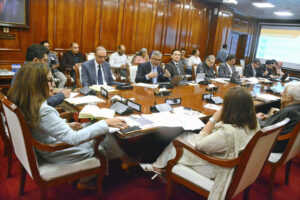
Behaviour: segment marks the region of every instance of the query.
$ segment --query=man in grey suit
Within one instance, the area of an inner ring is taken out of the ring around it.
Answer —
[[[218,51],[216,59],[221,63],[225,63],[226,62],[227,48],[227,44],[223,44],[222,49]]]
[[[171,53],[171,56],[172,60],[168,63],[166,64],[165,68],[170,74],[173,79],[174,75],[183,75],[185,76],[184,66],[183,65],[180,61],[181,54],[179,49],[173,49]]]
[[[196,73],[196,74],[201,73],[205,73],[205,77],[206,79],[210,79],[215,78],[215,72],[213,67],[215,63],[215,57],[214,55],[210,55],[204,60],[206,61],[201,63],[197,66]]]
[[[101,46],[96,48],[95,53],[95,58],[92,60],[87,61],[83,63],[82,64],[81,75],[82,83],[83,87],[87,86],[96,85],[115,85],[122,84],[117,82],[113,80],[109,63],[105,61],[106,57],[106,49]]]
[[[218,69],[218,77],[221,78],[230,78],[233,72],[236,72],[236,69],[234,65],[235,63],[235,56],[233,55],[228,55],[227,59],[226,57],[226,62],[221,64]]]

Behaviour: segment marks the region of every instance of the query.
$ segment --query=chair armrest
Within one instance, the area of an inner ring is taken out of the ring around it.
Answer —
[[[213,164],[223,167],[225,167],[229,168],[234,167],[238,165],[240,161],[240,157],[238,157],[234,159],[222,159],[213,157],[203,153],[203,152],[198,151],[197,149],[189,145],[177,140],[175,140],[174,139],[173,144],[176,149],[176,155],[175,159],[177,158],[177,154],[182,154],[183,150],[184,149],[185,149],[196,155],[202,159]],[[177,160],[179,160],[180,156]]]
[[[292,132],[290,132],[288,133],[283,135],[279,135],[277,138],[277,142],[278,141],[286,140],[290,138],[292,134]]]
[[[101,153],[99,152],[99,148],[98,148],[101,142],[105,139],[106,135],[107,134],[103,134],[101,135],[96,138],[95,137],[94,144],[94,152],[96,157],[100,160],[101,166],[101,170],[105,171],[106,169],[107,164],[107,160],[105,156]]]
[[[38,141],[32,138],[31,137],[31,142],[34,147],[39,150],[51,152],[65,149],[72,147],[73,146],[65,143],[49,144],[45,144]]]

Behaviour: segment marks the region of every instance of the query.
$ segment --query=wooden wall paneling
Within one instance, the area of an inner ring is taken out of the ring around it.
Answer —
[[[153,14],[153,7],[152,7],[154,2],[152,2],[148,0],[140,0],[139,2],[137,18],[136,31],[135,45],[135,50],[136,52],[140,50],[140,49],[144,47],[148,49],[148,51],[151,51],[150,46],[150,37],[153,37],[153,31],[155,31],[151,28],[152,22],[152,20],[155,20],[155,17],[151,14]]]
[[[122,36],[123,34],[123,25],[124,19],[123,21],[125,14],[125,2],[127,1],[123,0],[119,0],[118,15],[118,20],[117,35],[116,44],[115,51],[119,45],[123,44]]]
[[[158,0],[157,3],[156,15],[155,24],[155,35],[153,43],[153,49],[163,52],[164,37],[163,37],[166,27],[165,28],[165,23],[167,16],[167,8],[168,2],[164,0]]]
[[[99,13],[100,8],[97,0],[85,0],[83,4],[84,4],[83,8],[83,12],[82,33],[82,37],[81,39],[82,43],[81,48],[80,48],[82,52],[93,52],[93,51],[98,45],[98,41],[100,41],[95,39],[99,37],[96,33],[97,32],[99,33],[100,26],[99,19],[100,11]]]
[[[191,10],[192,14],[191,15],[191,21],[193,22],[191,27],[190,30],[191,30],[190,37],[189,49],[190,55],[192,54],[192,50],[195,49],[199,49],[200,45],[198,44],[200,43],[199,40],[201,32],[201,27],[203,26],[202,19],[202,10],[198,8],[193,7]],[[199,53],[202,54],[202,52]]]
[[[120,7],[119,16],[122,16],[121,18],[119,17],[119,24],[122,24],[122,28],[118,28],[118,36],[120,32],[121,34],[121,41],[120,39],[117,45],[122,44],[126,47],[126,53],[129,54],[133,52],[134,52],[134,47],[133,42],[136,38],[135,39],[136,21],[136,10],[135,8],[139,5],[135,5],[138,4],[138,0],[124,0],[123,5],[123,9],[121,5]],[[122,4],[120,1],[120,5]]]
[[[82,42],[82,23],[83,21],[84,1],[80,0],[55,0],[55,10],[56,8],[55,15],[54,42],[55,50],[65,50],[69,49],[71,42],[77,42],[81,52]]]
[[[164,49],[163,53],[165,54],[165,53],[169,54],[176,46],[177,37],[179,25],[181,12],[182,9],[181,9],[183,2],[168,1],[168,7],[167,26],[166,24],[167,29],[165,35],[164,34],[165,39],[164,44]]]
[[[102,0],[101,13],[101,18],[100,33],[99,38],[100,36],[100,45],[104,46],[108,51],[115,51],[118,44],[117,41],[118,28],[118,24],[119,14],[118,16],[119,10],[119,0]]]
[[[55,49],[54,42],[55,23],[55,0],[48,0],[48,19],[47,23],[48,35],[47,40],[49,41],[50,45],[50,50],[54,50]]]
[[[186,0],[184,3],[183,7],[182,16],[180,27],[180,33],[178,38],[177,47],[180,48],[186,48],[187,50],[187,45],[190,33],[189,31],[192,23],[190,19],[191,15],[191,12],[190,12],[192,5],[192,1],[190,0]]]
[[[158,50],[154,48],[155,37],[156,31],[156,26],[157,10],[158,8],[157,7],[158,1],[152,1],[152,5],[151,20],[149,36],[148,51],[149,52],[153,50]]]

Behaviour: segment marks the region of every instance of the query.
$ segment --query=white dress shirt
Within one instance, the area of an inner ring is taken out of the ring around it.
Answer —
[[[188,60],[188,66],[190,66],[197,65],[201,63],[201,61],[200,57],[197,57],[193,55],[194,56],[191,56]]]
[[[226,66],[227,66],[230,73],[231,76],[232,74],[232,69],[230,65],[226,62]]]
[[[94,58],[96,73],[96,78],[97,86],[99,84],[98,81],[98,73],[99,67],[98,69],[99,64],[97,63],[95,59]],[[100,64],[101,70],[102,75],[103,85],[107,85],[107,81],[106,81],[102,66],[102,64]]]
[[[121,65],[124,64],[128,63],[127,56],[124,54],[120,56],[118,53],[119,52],[114,52],[116,53],[111,54],[109,64],[110,62],[111,67],[114,68],[120,68]]]

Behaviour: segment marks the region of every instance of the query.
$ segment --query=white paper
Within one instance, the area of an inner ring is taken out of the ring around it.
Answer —
[[[177,114],[184,114],[190,116],[194,116],[200,118],[205,117],[206,115],[200,112],[190,109],[191,110],[186,109],[182,106],[174,108],[173,107],[173,112]]]
[[[258,96],[255,97],[270,101],[274,101],[282,98],[269,94],[260,94],[262,93],[256,95]]]
[[[116,88],[111,86],[105,85],[94,85],[89,87],[89,88],[93,89],[99,92],[100,92],[100,89],[103,88],[109,92],[110,94],[110,92],[114,92],[118,90],[114,89]]]
[[[81,97],[69,98],[65,99],[65,101],[67,101],[69,103],[74,105],[89,104],[103,103],[105,102],[104,100],[99,98],[95,96],[89,95]]]
[[[78,95],[80,94],[77,92],[72,92],[71,91],[70,96],[69,98],[73,98]]]
[[[141,83],[137,83],[133,85],[143,87],[149,88],[153,88],[154,89],[158,87],[158,84],[153,84]]]
[[[216,79],[212,79],[210,80],[222,83],[226,83],[230,80],[229,79],[223,78],[214,78]]]
[[[16,73],[15,72],[9,71],[2,71],[1,73],[0,71],[0,76],[12,76]]]
[[[253,77],[245,79],[251,84],[255,84],[259,83],[259,81],[256,77]]]
[[[223,106],[219,106],[214,104],[205,104],[204,107],[205,108],[216,110],[220,110],[222,107]]]

